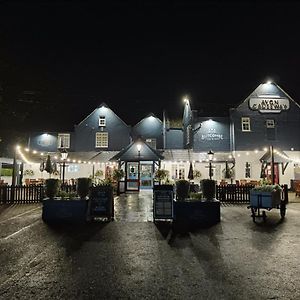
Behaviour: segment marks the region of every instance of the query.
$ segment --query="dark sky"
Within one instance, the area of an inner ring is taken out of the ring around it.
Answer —
[[[173,116],[182,116],[183,95],[189,95],[193,108],[197,108],[205,114],[222,113],[243,99],[260,83],[271,77],[296,100],[300,101],[300,4],[295,1],[167,1],[120,1],[93,2],[81,1],[38,1],[30,2],[0,1],[0,81],[3,91],[3,106],[20,121],[14,126],[31,129],[47,129],[51,130],[70,129],[102,102],[106,102],[126,123],[133,124],[152,111],[160,117],[164,108]]]

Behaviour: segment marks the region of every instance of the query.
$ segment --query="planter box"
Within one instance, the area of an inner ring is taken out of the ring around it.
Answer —
[[[43,221],[47,223],[68,222],[76,223],[85,222],[86,218],[87,205],[87,201],[78,199],[79,200],[52,200],[47,198],[43,200],[42,217]]]
[[[262,208],[274,208],[281,204],[281,191],[277,190],[278,191],[268,192],[253,191],[251,189],[250,194],[250,206]]]
[[[178,201],[174,200],[174,218],[178,224],[185,224],[185,226],[192,227],[210,226],[220,222],[220,201],[216,200],[216,199],[209,201],[204,200],[198,201],[186,199],[185,201]]]

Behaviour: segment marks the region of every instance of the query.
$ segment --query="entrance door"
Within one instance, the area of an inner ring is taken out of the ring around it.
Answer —
[[[152,175],[153,171],[153,166],[151,161],[151,164],[141,163],[140,166],[140,188],[143,189],[152,189],[153,183]]]
[[[130,191],[139,191],[139,162],[127,162],[127,184],[126,189]]]

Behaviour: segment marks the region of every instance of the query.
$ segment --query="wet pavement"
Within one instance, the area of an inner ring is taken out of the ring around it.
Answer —
[[[153,195],[152,190],[144,190],[139,193],[134,192],[123,194],[115,198],[114,202],[115,206],[115,221],[134,222],[142,222],[153,221]]]
[[[221,207],[222,222],[213,227],[180,234],[172,231],[172,226],[168,223],[155,224],[147,221],[151,218],[152,194],[143,193],[140,198],[135,194],[122,195],[116,203],[116,221],[108,223],[96,223],[77,226],[66,225],[51,227],[41,221],[41,205],[28,205],[0,206],[0,299],[194,299],[300,299],[300,203],[290,203],[287,208],[287,216],[285,222],[280,222],[279,210],[275,209],[267,213],[267,223],[254,224],[245,205],[229,205]]]

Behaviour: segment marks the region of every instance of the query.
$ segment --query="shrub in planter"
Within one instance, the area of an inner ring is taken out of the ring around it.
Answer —
[[[162,169],[158,169],[155,173],[154,179],[158,181],[160,185],[163,182],[161,181],[166,181],[168,177],[169,172],[166,170]]]
[[[176,190],[177,198],[179,201],[183,201],[187,198],[188,198],[190,186],[190,183],[186,180],[178,180],[176,183]]]
[[[88,194],[89,193],[89,189],[91,185],[92,182],[90,178],[78,178],[77,181],[77,192],[79,196],[81,199],[85,198]]]
[[[208,200],[213,200],[215,198],[216,192],[216,182],[214,180],[206,179],[201,181],[201,188],[203,195],[204,198]]]
[[[59,180],[57,179],[50,179],[52,178],[45,180],[45,192],[47,197],[51,199],[52,199],[57,195],[59,188]]]

